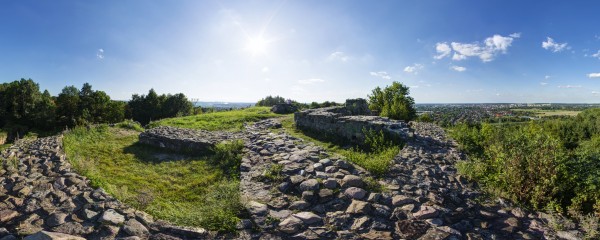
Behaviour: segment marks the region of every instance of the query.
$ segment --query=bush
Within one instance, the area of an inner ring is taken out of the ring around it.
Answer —
[[[373,90],[371,95],[369,95],[369,108],[374,112],[379,113],[380,116],[387,117],[392,119],[409,121],[416,119],[416,111],[414,107],[414,99],[409,96],[409,88],[406,86],[398,82],[393,82],[391,86],[387,86],[382,90],[378,87]]]
[[[120,128],[132,130],[140,132],[144,131],[144,129],[141,125],[141,124],[132,120],[125,120],[125,121],[118,123],[115,126]]]

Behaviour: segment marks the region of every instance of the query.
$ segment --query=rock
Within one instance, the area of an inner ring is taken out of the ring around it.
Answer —
[[[60,225],[53,228],[52,227],[52,231],[57,232],[73,235],[86,235],[90,233],[94,230],[92,226],[83,226],[79,223],[75,222],[67,222],[65,223]]]
[[[124,216],[118,213],[113,209],[109,209],[105,211],[104,211],[102,215],[100,217],[98,221],[103,222],[101,223],[116,225],[122,224],[125,220]]]
[[[346,210],[346,213],[355,214],[370,214],[371,212],[371,208],[370,203],[357,200],[353,200]]]
[[[433,228],[431,229],[430,229],[423,235],[418,239],[420,240],[430,240],[447,239],[451,234],[447,232]]]
[[[293,216],[303,221],[305,224],[310,225],[317,223],[322,222],[322,218],[319,216],[311,212],[301,212],[299,213],[293,215]]]
[[[282,220],[288,217],[292,214],[292,211],[288,210],[282,210],[278,211],[270,210],[268,215],[276,219],[281,220]]]
[[[408,204],[417,202],[415,200],[406,196],[401,195],[397,195],[392,198],[392,205],[397,206],[402,206]]]
[[[382,194],[380,193],[370,193],[368,198],[367,199],[368,202],[375,203],[379,202],[381,198]]]
[[[292,203],[289,208],[293,210],[304,210],[309,208],[310,206],[310,204],[304,201],[296,201]]]
[[[415,213],[413,213],[413,217],[414,217],[417,219],[425,219],[434,218],[438,216],[439,212],[438,210],[430,206],[421,206],[419,210]]]
[[[297,107],[291,104],[284,103],[286,104],[276,104],[271,107],[271,112],[279,114],[287,114],[295,112],[298,110]]]
[[[47,219],[46,217],[46,225],[48,225],[50,227],[54,227],[62,224],[65,223],[65,219],[67,216],[66,214],[62,213],[58,212],[60,213],[55,213],[51,214]]]
[[[329,201],[334,197],[334,194],[332,190],[330,189],[320,189],[318,194],[319,198],[319,200],[321,203]]]
[[[290,234],[296,233],[301,230],[304,226],[303,221],[293,216],[291,216],[280,222],[278,226],[280,231]]]
[[[246,208],[250,213],[254,215],[265,216],[268,212],[268,210],[267,205],[254,201],[250,201],[247,205]]]
[[[341,186],[344,188],[353,187],[358,187],[360,188],[364,186],[364,182],[359,176],[353,175],[345,175],[341,182]]]
[[[431,219],[426,219],[425,221],[431,225],[434,226],[442,226],[444,222],[443,221],[442,219],[438,218],[435,218]]]
[[[9,209],[5,209],[0,211],[0,223],[6,223],[13,219],[14,218],[20,215],[19,214],[19,213],[15,211]]]
[[[37,233],[26,237],[25,236],[24,240],[85,240],[85,238],[75,236],[61,233],[51,232],[45,231],[41,231]]]
[[[355,219],[351,227],[350,226],[350,230],[355,231],[362,231],[367,230],[369,226],[370,218],[366,216],[365,216]]]
[[[356,199],[360,200],[364,198],[365,197],[367,193],[364,189],[355,187],[348,187],[344,192],[345,195],[352,199]]]
[[[312,203],[316,202],[317,198],[317,195],[312,191],[304,191],[303,193],[302,191],[301,199],[307,202]]]
[[[129,219],[125,224],[122,229],[128,234],[132,236],[147,236],[149,233],[148,229],[142,224],[136,220],[134,219]]]
[[[365,239],[372,240],[389,240],[393,239],[392,234],[392,232],[371,230],[367,233],[361,234],[361,237]]]
[[[90,220],[96,217],[99,214],[96,212],[88,209],[84,209],[81,214],[82,214],[82,217],[87,220]]]
[[[304,181],[300,184],[299,189],[302,191],[315,191],[319,190],[319,182],[315,179],[309,179]]]
[[[329,178],[323,181],[323,185],[325,188],[332,189],[336,189],[338,186],[337,180],[336,180],[333,178]]]
[[[426,233],[429,228],[428,224],[422,221],[406,220],[401,220],[395,223],[396,227],[395,228],[396,232],[401,238],[410,239],[416,239],[422,235]]]

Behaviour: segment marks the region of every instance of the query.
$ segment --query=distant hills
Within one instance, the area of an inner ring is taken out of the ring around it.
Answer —
[[[205,102],[197,101],[192,103],[195,105],[193,106],[197,107],[210,108],[223,109],[227,109],[231,108],[236,109],[250,107],[255,105],[255,103],[241,102]]]

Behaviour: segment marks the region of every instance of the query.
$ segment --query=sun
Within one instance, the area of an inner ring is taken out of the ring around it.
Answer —
[[[257,36],[259,37],[249,38],[246,46],[246,50],[248,50],[253,56],[262,55],[266,54],[266,52],[268,45],[269,41],[268,41],[261,36]]]

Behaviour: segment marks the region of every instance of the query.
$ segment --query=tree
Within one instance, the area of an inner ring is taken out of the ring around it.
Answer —
[[[173,95],[167,95],[166,99],[162,107],[163,111],[163,117],[170,117],[177,116],[175,117],[190,115],[193,110],[193,105],[187,98],[184,94],[180,93]]]
[[[67,126],[71,127],[76,125],[79,117],[80,91],[76,87],[72,86],[67,86],[62,89],[61,93],[57,96],[57,110],[56,108],[57,115],[57,119],[58,123],[62,126]]]
[[[144,125],[153,120],[157,120],[163,118],[182,116],[193,114],[193,105],[184,94],[180,93],[173,95],[164,95],[166,94],[158,95],[153,89],[149,89],[148,95],[141,95],[136,94],[132,95],[132,99],[127,104],[126,110],[128,116]]]
[[[279,96],[274,96],[276,97],[270,96],[268,96],[262,99],[257,102],[256,106],[265,106],[270,107],[277,104],[281,104],[286,103],[286,101],[283,97]]]
[[[379,113],[380,116],[387,117],[393,119],[409,121],[416,119],[416,111],[414,107],[414,99],[409,96],[409,88],[406,86],[398,82],[393,82],[391,86],[386,86],[386,88],[382,90],[378,87],[373,90],[371,95],[368,96],[369,100],[369,108],[374,112]]]

